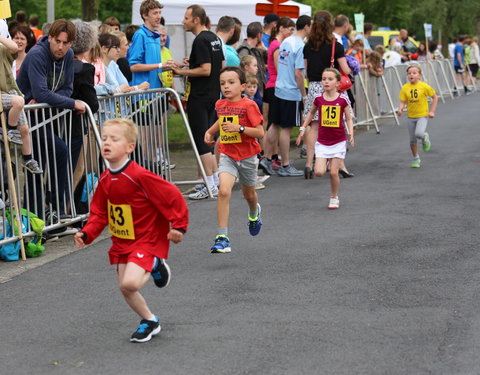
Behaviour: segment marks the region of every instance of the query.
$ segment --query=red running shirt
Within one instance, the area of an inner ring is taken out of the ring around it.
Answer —
[[[262,150],[256,138],[253,138],[247,135],[236,132],[225,133],[221,127],[222,122],[229,122],[241,125],[245,127],[251,127],[262,126],[263,118],[256,103],[252,100],[244,97],[241,100],[234,102],[224,99],[216,101],[216,109],[219,121],[220,129],[220,135],[219,152],[228,156],[237,161],[245,159],[257,154]]]
[[[133,251],[142,250],[157,257],[168,259],[169,242],[167,235],[171,228],[187,230],[188,222],[188,209],[184,198],[178,188],[155,174],[143,168],[133,161],[129,161],[126,166],[117,172],[105,171],[101,176],[96,190],[92,200],[89,219],[82,231],[87,234],[86,244],[91,243],[103,230],[107,225],[112,236],[112,244],[109,253],[119,255],[128,254]]]

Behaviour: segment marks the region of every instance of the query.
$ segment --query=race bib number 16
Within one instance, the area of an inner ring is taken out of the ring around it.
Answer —
[[[108,201],[108,211],[109,231],[113,236],[124,239],[135,239],[132,212],[130,205],[116,205]]]
[[[340,119],[341,107],[339,106],[322,105],[321,122],[321,126],[328,127],[336,127],[336,128],[340,127]]]

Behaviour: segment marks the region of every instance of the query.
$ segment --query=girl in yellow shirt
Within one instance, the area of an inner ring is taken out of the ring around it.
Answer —
[[[419,168],[421,161],[418,153],[417,140],[421,139],[424,152],[429,152],[431,145],[429,136],[426,130],[428,118],[434,118],[438,100],[435,90],[425,82],[421,81],[422,73],[421,67],[417,64],[411,64],[407,69],[407,77],[409,82],[404,85],[399,93],[400,103],[397,114],[398,116],[402,115],[405,105],[407,105],[408,127],[410,138],[410,147],[414,159],[410,166],[414,168]],[[428,97],[432,97],[432,105],[429,110]]]

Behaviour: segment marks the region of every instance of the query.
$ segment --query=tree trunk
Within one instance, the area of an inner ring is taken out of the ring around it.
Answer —
[[[98,17],[98,9],[97,0],[82,0],[82,19],[85,21],[89,21],[96,20]]]

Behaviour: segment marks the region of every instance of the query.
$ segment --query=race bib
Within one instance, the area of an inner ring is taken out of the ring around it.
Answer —
[[[223,131],[221,124],[225,122],[231,122],[229,123],[239,124],[239,119],[237,115],[233,115],[235,116],[219,116],[220,134],[220,143],[228,144],[235,143],[242,143],[242,141],[240,133],[236,132],[227,132]]]
[[[185,85],[185,93],[184,95],[185,101],[189,101],[188,100],[190,94],[191,88],[191,84],[189,80],[187,78]]]
[[[131,206],[129,205],[116,205],[108,201],[108,210],[109,232],[114,236],[118,238],[127,239],[135,239],[133,220]]]
[[[339,128],[340,126],[340,119],[341,107],[339,106],[322,105],[321,122],[321,126],[326,127],[332,127]]]

